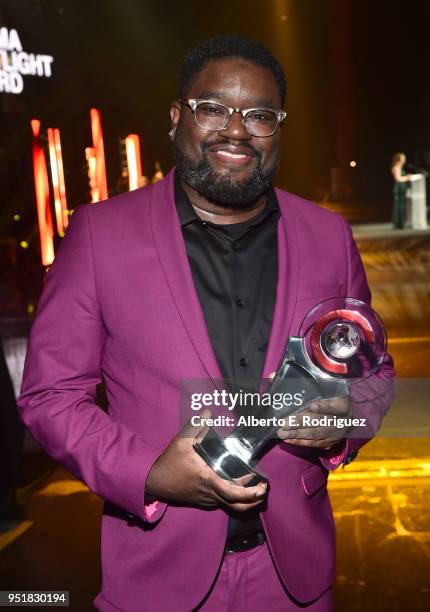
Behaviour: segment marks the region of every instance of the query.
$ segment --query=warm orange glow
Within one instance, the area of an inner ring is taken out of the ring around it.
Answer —
[[[33,134],[33,135],[35,138],[39,136],[40,135],[40,131],[41,123],[39,120],[35,119],[31,120],[31,126]]]
[[[403,478],[428,478],[430,475],[430,462],[425,458],[413,458],[402,459],[358,460],[349,466],[344,470],[337,470],[330,473],[330,483],[334,486],[341,486],[345,485],[349,482],[357,480],[381,480]]]
[[[59,128],[54,128],[54,136],[55,150],[57,165],[58,172],[59,192],[61,204],[62,220],[63,228],[67,228],[69,219],[68,218],[68,214],[65,185],[64,174],[60,136]]]
[[[90,187],[91,201],[92,203],[96,202],[100,200],[98,187],[97,183],[96,162],[96,154],[94,148],[88,146],[85,150],[86,157],[88,170],[89,183]]]
[[[59,183],[57,159],[55,150],[54,131],[52,128],[47,128],[49,154],[54,198],[54,205],[57,229],[57,233],[64,233],[61,205]]]
[[[93,148],[95,159],[95,174],[99,200],[105,200],[108,196],[105,160],[103,138],[100,113],[97,109],[93,108],[90,111],[91,127],[93,142]]]
[[[155,183],[163,179],[164,177],[164,175],[161,169],[160,163],[157,161],[156,160],[155,165],[156,171],[154,175],[151,180],[151,183]]]
[[[140,140],[138,135],[134,134],[131,134],[126,137],[125,142],[127,161],[129,184],[129,191],[136,189],[141,186],[142,180],[141,154],[140,151]]]
[[[45,154],[39,138],[41,125],[39,120],[32,120],[31,125],[33,136],[32,144],[33,164],[35,186],[39,231],[40,239],[42,264],[45,266],[50,265],[54,259],[53,227],[50,203],[50,194],[46,161]]]

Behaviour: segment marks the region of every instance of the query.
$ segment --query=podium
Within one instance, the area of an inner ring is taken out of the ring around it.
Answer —
[[[426,192],[426,174],[413,174],[410,185],[407,191],[407,198],[406,225],[417,230],[428,228],[427,219]]]

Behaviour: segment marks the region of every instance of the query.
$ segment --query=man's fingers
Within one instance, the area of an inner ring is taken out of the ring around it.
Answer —
[[[350,400],[349,396],[343,396],[326,399],[316,400],[311,403],[308,407],[308,412],[315,414],[323,414],[339,416],[347,416],[350,412]]]
[[[267,484],[261,483],[252,487],[244,487],[223,479],[214,472],[213,476],[209,477],[206,484],[227,504],[242,503],[249,503],[255,501],[264,497],[267,490]]]
[[[253,479],[254,478],[253,474],[247,474],[239,478],[233,479],[234,484],[236,484],[240,486],[245,486],[250,483]]]

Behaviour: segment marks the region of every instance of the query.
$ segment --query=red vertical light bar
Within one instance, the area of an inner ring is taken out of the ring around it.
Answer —
[[[107,199],[108,195],[105,161],[103,138],[100,113],[97,109],[93,108],[90,111],[91,127],[93,142],[93,147],[95,155],[97,188],[99,195],[99,200]]]
[[[127,160],[129,183],[129,189],[130,191],[138,188],[142,179],[141,153],[140,150],[140,140],[138,135],[134,134],[131,134],[126,137],[125,141]]]
[[[85,150],[86,157],[88,170],[89,184],[90,185],[91,201],[92,203],[96,202],[100,200],[98,187],[97,183],[96,162],[96,156],[94,148],[88,146]]]
[[[48,175],[45,155],[40,140],[40,129],[41,125],[39,120],[33,119],[31,125],[33,135],[32,144],[33,165],[39,230],[42,264],[46,266],[50,265],[54,259],[53,228],[52,218],[50,204],[50,197]]]
[[[62,157],[62,153],[59,128],[54,128],[54,139],[58,173],[59,188],[59,192],[61,204],[62,218],[63,227],[67,228],[69,220],[68,214],[66,194],[64,175],[64,170]]]
[[[54,205],[57,229],[58,235],[64,235],[64,231],[61,204],[57,160],[55,148],[54,131],[51,127],[47,129],[48,141],[48,145],[50,162],[52,182],[54,198]]]

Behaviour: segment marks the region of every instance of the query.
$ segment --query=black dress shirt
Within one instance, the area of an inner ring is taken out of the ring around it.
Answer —
[[[176,174],[175,179],[175,201],[194,283],[204,315],[209,336],[222,376],[237,388],[255,391],[259,389],[272,324],[276,295],[278,268],[277,245],[277,227],[280,215],[279,207],[273,187],[269,191],[265,207],[259,214],[245,222],[226,225],[221,225],[201,220],[195,212]],[[258,509],[243,513],[229,511],[228,538],[253,533],[262,529]]]

